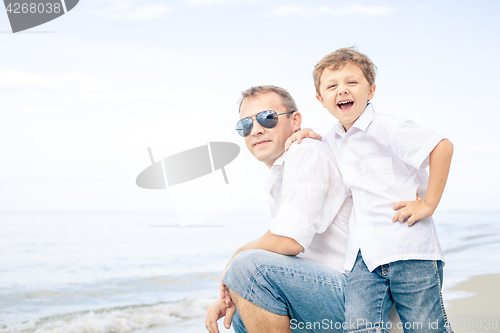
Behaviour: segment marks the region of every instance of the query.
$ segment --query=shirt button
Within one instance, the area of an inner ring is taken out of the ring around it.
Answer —
[[[348,140],[346,140],[344,142],[346,146],[348,144]]]
[[[367,221],[363,220],[361,221],[362,225],[365,225],[367,223],[365,222]]]

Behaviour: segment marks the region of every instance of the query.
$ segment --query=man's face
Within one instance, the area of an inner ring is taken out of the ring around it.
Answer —
[[[290,117],[287,115],[280,115],[276,126],[272,128],[263,128],[255,119],[255,115],[262,111],[273,110],[279,114],[287,111],[281,100],[280,96],[273,92],[268,92],[244,99],[241,105],[240,114],[240,118],[251,117],[253,120],[253,126],[251,132],[248,136],[244,137],[246,145],[249,150],[259,161],[263,162],[270,168],[278,157],[282,155],[284,151],[285,142],[296,130],[300,129],[301,115],[297,112],[292,113]]]
[[[332,115],[337,118],[344,127],[346,131],[350,129],[354,123],[363,112],[367,105],[367,101],[373,98],[375,90],[375,83],[371,87],[366,79],[361,69],[355,64],[351,63],[347,63],[341,70],[333,70],[327,67],[323,72],[320,79],[320,95],[315,96],[322,103],[323,107],[327,108]]]

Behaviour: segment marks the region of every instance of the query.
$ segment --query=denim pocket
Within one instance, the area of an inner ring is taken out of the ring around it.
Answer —
[[[360,161],[361,172],[363,181],[363,187],[370,191],[377,192],[381,192],[386,190],[397,182],[394,173],[393,165],[391,157],[379,157],[375,158],[365,159]]]

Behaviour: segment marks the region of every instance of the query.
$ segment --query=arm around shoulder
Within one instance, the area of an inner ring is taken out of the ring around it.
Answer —
[[[285,145],[285,151],[288,151],[290,147],[293,142],[297,141],[298,144],[300,144],[303,138],[310,138],[315,139],[321,141],[323,137],[311,129],[307,128],[305,129],[301,129],[293,134],[286,140]]]

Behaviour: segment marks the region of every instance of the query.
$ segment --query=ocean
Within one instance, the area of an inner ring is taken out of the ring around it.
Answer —
[[[262,235],[267,229],[270,217],[268,212],[238,212],[232,211],[207,221],[198,226],[179,227],[175,212],[74,212],[0,213],[0,333],[114,333],[205,332],[204,319],[207,307],[218,297],[218,282],[222,271],[236,249],[240,246]],[[446,212],[436,214],[434,218],[445,258],[443,297],[446,301],[469,296],[466,292],[450,291],[451,287],[476,275],[500,273],[500,242],[500,212]],[[227,331],[220,325],[221,332]]]

